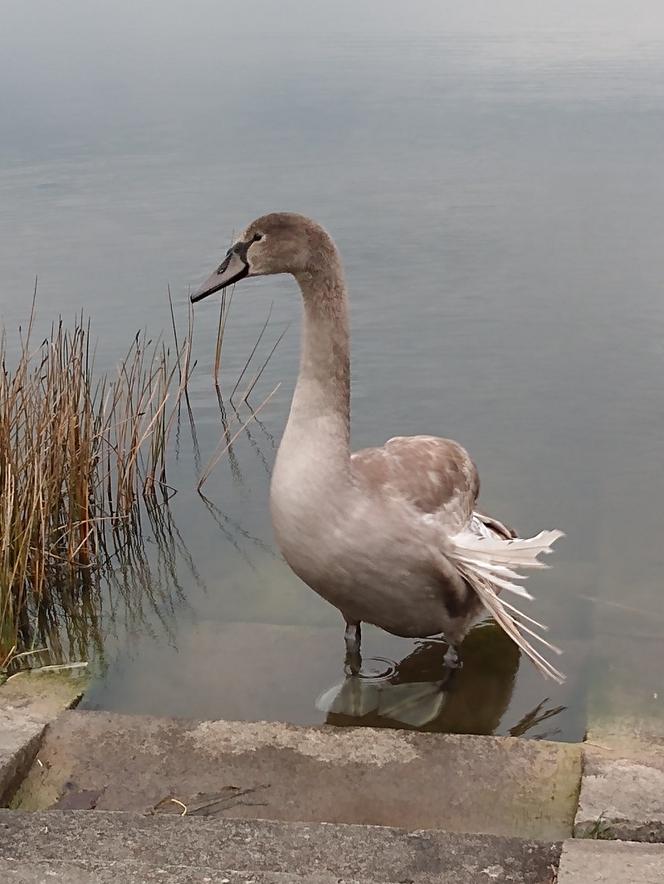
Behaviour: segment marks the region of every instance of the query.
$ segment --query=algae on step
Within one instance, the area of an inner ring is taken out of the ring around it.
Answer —
[[[7,803],[33,762],[46,726],[61,712],[74,706],[83,694],[88,683],[88,676],[85,668],[49,668],[17,673],[0,686],[0,806]]]

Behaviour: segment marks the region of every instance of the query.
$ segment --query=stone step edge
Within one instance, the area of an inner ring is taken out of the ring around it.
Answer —
[[[520,736],[447,732],[432,732],[416,730],[407,727],[401,728],[368,727],[360,725],[339,726],[323,722],[318,724],[300,724],[277,719],[203,718],[196,716],[171,716],[98,709],[80,708],[77,704],[65,711],[71,718],[108,719],[109,726],[115,718],[121,722],[141,722],[155,726],[163,725],[219,727],[246,740],[254,739],[257,744],[263,744],[268,735],[289,733],[315,739],[344,743],[369,736],[380,744],[373,752],[382,752],[405,740],[434,745],[441,742],[471,745],[485,744],[522,746],[525,750],[536,747],[546,747],[560,751],[571,749],[581,752],[586,744],[582,741],[578,742],[527,738]]]
[[[216,884],[382,884],[371,879],[342,878],[332,873],[314,873],[241,871],[233,869],[215,869],[207,867],[159,866],[150,868],[139,862],[111,862],[107,863],[58,861],[29,861],[25,862],[0,859],[0,879],[7,884],[41,884],[45,881],[61,884],[151,884]],[[426,879],[418,879],[417,884],[428,884]]]
[[[21,862],[64,860],[71,862],[140,862],[147,867],[187,866],[261,873],[330,874],[356,881],[398,882],[407,879],[426,881],[428,876],[455,875],[460,882],[482,880],[483,870],[503,870],[508,882],[510,873],[525,884],[540,884],[546,870],[557,867],[562,843],[545,842],[499,836],[449,833],[441,830],[408,831],[391,827],[325,823],[304,823],[224,818],[207,819],[101,811],[52,811],[30,812],[0,810],[0,858]]]
[[[74,708],[83,696],[87,683],[87,669],[82,666],[74,668],[66,666],[16,673],[0,686],[0,806],[9,802],[32,765],[41,745],[47,726],[63,711]]]
[[[80,710],[64,713],[48,730],[37,763],[29,774],[13,806],[24,810],[75,809],[93,805],[99,810],[147,812],[169,795],[189,805],[201,796],[220,794],[230,786],[252,791],[252,799],[237,798],[247,806],[236,816],[311,821],[338,821],[504,835],[556,841],[571,835],[581,772],[581,751],[574,745],[514,738],[413,733],[408,731],[296,726],[279,722],[195,721]],[[231,799],[224,806],[233,814]]]

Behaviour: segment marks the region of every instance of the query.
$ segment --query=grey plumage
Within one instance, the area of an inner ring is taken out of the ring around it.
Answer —
[[[366,621],[397,635],[419,638],[443,633],[452,646],[457,645],[481,615],[488,611],[544,674],[559,681],[564,677],[531,645],[532,626],[545,627],[528,617],[528,627],[512,604],[498,598],[501,591],[529,597],[515,581],[521,578],[517,568],[544,567],[538,559],[562,533],[553,530],[522,541],[507,526],[478,510],[479,478],[473,460],[458,442],[431,436],[397,437],[381,447],[350,453],[350,373],[347,295],[340,257],[332,239],[319,224],[298,214],[274,213],[253,221],[239,238],[238,245],[192,298],[197,300],[242,276],[290,272],[301,288],[304,315],[300,367],[288,421],[274,466],[270,499],[276,539],[287,562],[303,581],[340,610],[349,626],[345,635],[350,652],[359,649],[359,624]]]

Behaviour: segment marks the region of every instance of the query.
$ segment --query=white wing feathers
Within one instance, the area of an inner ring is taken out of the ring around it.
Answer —
[[[465,530],[450,537],[451,550],[447,553],[452,558],[458,571],[477,593],[485,606],[496,621],[544,675],[562,684],[566,677],[543,657],[533,646],[526,636],[528,635],[556,654],[562,653],[560,649],[551,644],[522,621],[526,621],[541,630],[547,631],[547,627],[524,614],[511,604],[498,598],[498,593],[503,590],[526,599],[532,599],[531,595],[521,586],[513,581],[527,579],[516,569],[541,569],[549,566],[539,560],[538,555],[552,553],[552,544],[564,535],[559,530],[543,531],[534,537],[525,539],[515,538],[510,540],[494,537],[481,536],[471,531]]]

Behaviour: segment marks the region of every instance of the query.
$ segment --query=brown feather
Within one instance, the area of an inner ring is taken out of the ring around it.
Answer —
[[[476,466],[464,448],[452,440],[431,436],[420,435],[411,437],[394,437],[381,447],[364,449],[354,453],[350,459],[354,479],[369,493],[379,491],[404,498],[422,513],[439,516],[448,530],[460,530],[468,523],[472,515],[479,491],[479,479]]]

